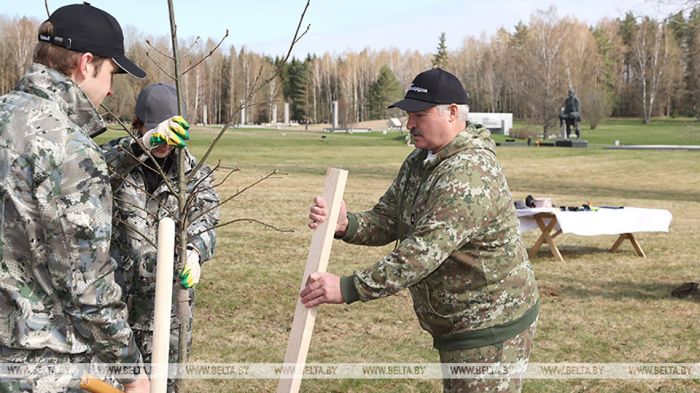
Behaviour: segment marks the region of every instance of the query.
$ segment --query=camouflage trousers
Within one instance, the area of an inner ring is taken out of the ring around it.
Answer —
[[[441,364],[450,363],[487,363],[495,365],[502,364],[511,364],[524,370],[528,362],[536,328],[536,320],[528,329],[513,337],[498,344],[482,347],[450,351],[439,351]],[[480,393],[484,392],[513,393],[519,393],[522,389],[522,378],[512,378],[507,376],[502,378],[447,379],[449,375],[445,375],[443,393]]]
[[[133,329],[134,337],[137,345],[143,357],[144,364],[150,364],[152,360],[153,348],[153,331],[149,330],[139,330]],[[179,328],[173,328],[170,330],[169,345],[169,363],[178,363],[179,347]],[[175,380],[168,379],[167,393],[175,393]],[[188,353],[190,353],[192,341],[191,324],[187,337],[187,343]]]
[[[43,372],[33,375],[21,378],[13,379],[0,379],[0,393],[85,393],[79,387],[79,375],[52,373],[47,373],[44,367]],[[74,363],[90,363],[89,357],[85,355],[73,355],[57,353],[47,349],[41,350],[17,350],[0,347],[0,363],[21,363],[25,365],[38,364],[45,366],[49,364]]]

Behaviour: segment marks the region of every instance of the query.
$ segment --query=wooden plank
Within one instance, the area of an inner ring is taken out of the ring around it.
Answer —
[[[301,283],[299,292],[304,288],[309,275],[315,272],[325,272],[327,267],[343,194],[347,178],[347,171],[334,168],[330,168],[327,172],[323,195],[329,215],[327,220],[314,231],[307,260],[306,266]],[[296,307],[292,327],[284,360],[285,366],[295,366],[293,376],[289,378],[282,376],[278,386],[277,393],[295,393],[299,391],[316,315],[317,307],[306,309],[297,295]]]
[[[165,393],[167,389],[167,382],[169,359],[169,347],[174,267],[175,233],[175,223],[171,218],[165,217],[160,220],[158,228],[158,241],[156,273],[156,283],[152,364],[150,379],[150,393]]]

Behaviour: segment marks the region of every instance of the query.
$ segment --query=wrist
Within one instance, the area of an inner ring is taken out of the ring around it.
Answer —
[[[352,238],[357,231],[359,224],[357,217],[351,213],[347,213],[345,227],[342,233],[336,233],[336,238],[346,240]]]
[[[345,216],[339,218],[339,219],[336,225],[336,230],[334,234],[334,238],[339,239],[343,238],[345,235],[347,231],[349,221],[347,213],[346,212]]]
[[[354,280],[354,276],[344,276],[340,278],[340,287],[342,299],[346,304],[350,304],[360,299],[359,293],[355,286]]]
[[[154,146],[153,147],[150,140],[151,138],[151,132],[149,131],[139,138],[139,142],[143,149],[147,151],[150,151]]]

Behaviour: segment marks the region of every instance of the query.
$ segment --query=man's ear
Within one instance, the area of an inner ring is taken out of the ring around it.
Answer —
[[[91,52],[86,52],[81,54],[78,60],[76,67],[73,71],[72,79],[77,83],[79,83],[86,79],[92,72],[94,65],[94,57]]]
[[[450,120],[458,120],[459,116],[459,109],[457,105],[455,104],[451,104],[449,108],[450,108],[449,112],[450,116]]]

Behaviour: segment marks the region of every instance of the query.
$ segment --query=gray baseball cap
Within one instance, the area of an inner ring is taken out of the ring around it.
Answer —
[[[178,110],[177,95],[175,86],[171,84],[155,83],[144,88],[140,93],[136,102],[135,114],[144,124],[147,130],[153,128],[163,121],[177,115],[181,115]]]

